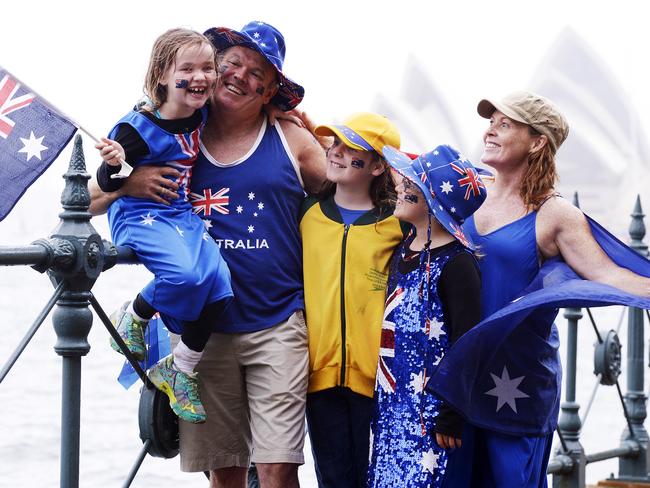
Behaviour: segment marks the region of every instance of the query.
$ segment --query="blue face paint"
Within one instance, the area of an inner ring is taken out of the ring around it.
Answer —
[[[223,74],[227,72],[228,68],[228,66],[226,65],[220,65],[218,69],[218,73],[223,75]]]
[[[264,90],[265,91],[263,86],[260,86],[256,88],[256,93],[261,96],[262,95],[264,94]]]
[[[365,162],[362,160],[353,159],[351,162],[351,166],[354,168],[359,169],[363,169],[365,166]]]
[[[175,85],[176,88],[183,89],[187,88],[189,85],[189,81],[186,79],[179,79],[175,80],[176,84]]]

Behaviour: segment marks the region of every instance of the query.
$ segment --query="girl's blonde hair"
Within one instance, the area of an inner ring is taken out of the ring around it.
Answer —
[[[152,50],[143,89],[146,96],[148,96],[152,103],[154,108],[159,108],[167,99],[167,88],[161,83],[167,73],[174,65],[178,51],[182,48],[205,45],[210,46],[213,51],[215,64],[216,68],[216,51],[213,45],[207,37],[193,30],[182,28],[175,28],[167,31],[158,37],[155,42]]]
[[[548,140],[542,148],[529,156],[528,165],[522,179],[520,190],[520,194],[526,206],[533,210],[537,210],[539,207],[554,191],[555,186],[559,179],[555,162],[555,152]],[[528,126],[529,132],[531,136],[540,136],[540,133],[530,126]]]

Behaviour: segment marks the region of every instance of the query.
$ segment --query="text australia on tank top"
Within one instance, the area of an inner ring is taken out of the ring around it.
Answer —
[[[210,156],[202,145],[193,173],[190,198],[195,212],[202,218],[211,235],[220,247],[221,252],[231,271],[234,301],[228,308],[225,318],[215,325],[215,330],[221,332],[251,332],[269,328],[285,320],[295,311],[303,308],[302,253],[298,222],[300,206],[304,197],[298,165],[293,157],[279,124],[272,126],[264,120],[257,139],[246,155],[230,164],[222,164]]]

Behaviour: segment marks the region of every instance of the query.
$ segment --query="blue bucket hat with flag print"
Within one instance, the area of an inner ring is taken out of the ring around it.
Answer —
[[[284,75],[282,71],[286,50],[284,38],[276,28],[264,22],[258,21],[248,22],[240,31],[224,27],[214,27],[207,30],[203,33],[213,43],[218,53],[230,47],[241,45],[258,52],[276,69],[279,85],[278,91],[271,101],[275,106],[284,111],[288,111],[296,107],[302,100],[304,96],[304,88]]]
[[[403,153],[390,146],[384,146],[383,155],[392,168],[415,184],[424,195],[430,212],[447,231],[466,247],[473,250],[477,247],[464,233],[461,227],[465,220],[470,216],[480,207],[487,197],[486,189],[477,169],[456,150],[447,145],[441,145],[429,152],[421,155],[413,160]]]

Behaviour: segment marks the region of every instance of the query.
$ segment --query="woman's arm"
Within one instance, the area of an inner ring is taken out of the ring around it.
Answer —
[[[617,265],[607,256],[594,238],[587,220],[582,211],[562,198],[556,197],[546,202],[538,211],[536,226],[537,242],[541,255],[545,260],[561,254],[566,263],[579,275],[583,278],[613,286],[626,292],[650,298],[650,278],[644,277]]]

